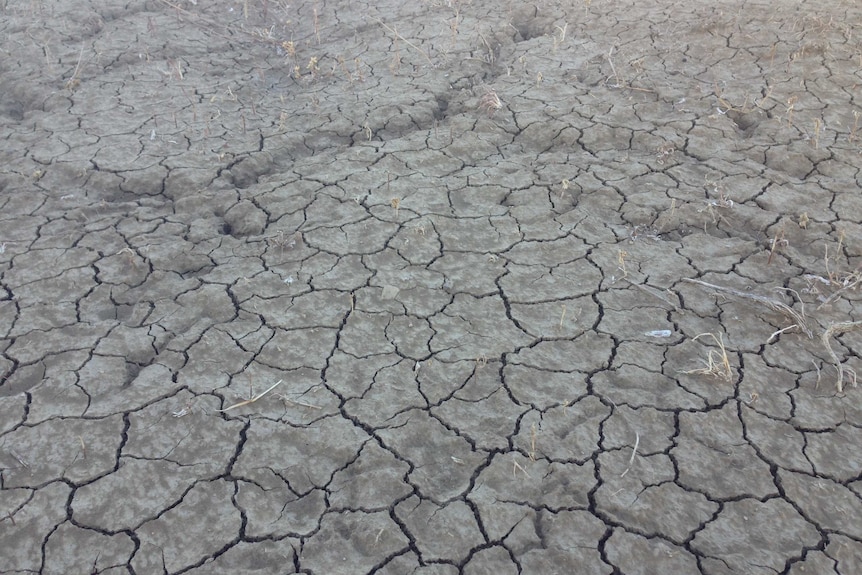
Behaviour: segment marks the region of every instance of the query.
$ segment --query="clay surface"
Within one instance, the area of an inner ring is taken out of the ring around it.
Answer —
[[[4,0],[0,13],[0,573],[420,575],[541,574],[858,574],[862,568],[862,402],[854,377],[862,367],[862,105],[862,9],[857,2],[733,1],[271,0]]]

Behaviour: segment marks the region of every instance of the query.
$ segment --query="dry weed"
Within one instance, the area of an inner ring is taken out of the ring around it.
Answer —
[[[698,213],[707,212],[710,216],[714,225],[718,225],[722,221],[728,222],[725,217],[718,210],[729,210],[733,209],[735,204],[733,200],[728,197],[721,191],[718,199],[713,199],[707,200],[705,207],[698,210]],[[704,222],[704,229],[706,229],[706,222]]]
[[[502,108],[503,104],[496,92],[488,88],[487,87],[485,93],[480,100],[478,105],[479,109],[486,112],[489,117],[494,115],[494,113]]]
[[[721,293],[732,295],[739,298],[757,302],[764,305],[770,309],[783,314],[794,321],[794,325],[785,328],[780,331],[786,331],[795,327],[798,328],[810,338],[813,338],[813,334],[807,323],[804,311],[804,304],[801,312],[797,312],[787,305],[777,300],[763,296],[749,293],[734,289],[720,286],[699,280],[687,278],[683,278],[683,281],[703,286]]]
[[[718,346],[718,352],[714,349],[710,349],[708,353],[705,367],[681,372],[685,374],[705,375],[709,375],[721,378],[728,382],[732,381],[733,373],[724,343],[722,334],[717,335],[710,333],[702,333],[693,338],[694,341],[703,336],[708,336],[712,338]]]
[[[814,294],[820,302],[818,310],[830,304],[848,292],[857,290],[862,284],[862,265],[851,272],[846,272],[830,269],[830,257],[827,243],[825,247],[824,263],[826,276],[807,274],[803,276],[809,286],[802,293]],[[816,284],[821,284],[835,290],[828,297],[821,294]],[[844,236],[840,236],[836,256],[832,258],[838,264],[838,256],[841,252]]]
[[[284,381],[280,380],[274,384],[266,390],[243,401],[241,401],[224,409],[216,410],[214,411],[222,413],[241,407],[254,403],[262,398],[278,386]]]
[[[73,92],[80,84],[80,76],[85,44],[82,42],[79,54],[76,65],[73,71],[72,75],[69,79],[65,84],[65,88],[71,92]]]
[[[769,255],[767,261],[767,265],[770,265],[774,255],[777,249],[785,247],[788,245],[788,241],[785,238],[785,232],[783,226],[775,236],[770,243],[770,248]]]
[[[847,322],[831,323],[821,336],[821,340],[831,357],[838,373],[836,385],[839,394],[843,393],[845,372],[849,375],[853,386],[856,387],[857,383],[856,371],[851,368],[843,366],[831,346],[830,339],[833,335],[839,335],[862,328],[862,321],[849,321]]]

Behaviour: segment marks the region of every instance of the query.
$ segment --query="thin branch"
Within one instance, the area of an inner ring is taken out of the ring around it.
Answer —
[[[263,392],[247,400],[242,401],[222,410],[214,410],[217,412],[225,412],[254,403],[266,395],[274,389],[284,381],[280,380]]]
[[[620,476],[621,478],[625,476],[630,470],[636,456],[639,444],[639,435],[636,431],[636,439],[631,456],[629,460],[628,465],[626,469]]]
[[[839,394],[843,393],[844,375],[845,371],[851,375],[854,388],[856,385],[856,372],[851,368],[845,368],[833,350],[830,343],[830,337],[833,335],[839,335],[862,328],[862,321],[850,321],[848,322],[832,323],[824,332],[821,337],[822,342],[826,348],[835,365],[838,374],[837,383],[837,390]]]

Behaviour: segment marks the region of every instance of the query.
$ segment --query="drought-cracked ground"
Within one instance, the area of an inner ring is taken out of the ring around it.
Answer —
[[[859,303],[862,266],[862,9],[853,1],[539,1],[158,1],[3,1],[0,11],[0,573],[569,574],[862,574],[862,401],[854,381],[862,346]]]

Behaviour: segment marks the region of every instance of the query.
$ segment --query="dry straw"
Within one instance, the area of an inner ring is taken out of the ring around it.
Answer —
[[[217,412],[223,413],[237,408],[252,404],[259,400],[269,393],[273,390],[283,382],[283,380],[280,380],[274,384],[266,390],[257,395],[250,398],[246,400],[239,402],[224,409],[216,410]]]
[[[780,301],[770,298],[708,283],[699,280],[684,278],[683,281],[703,286],[718,292],[757,302],[788,317],[796,323],[773,333],[767,341],[768,344],[778,335],[794,328],[798,328],[810,338],[813,338],[813,333],[807,322],[804,312],[804,306],[800,313]],[[831,338],[839,336],[845,333],[862,329],[862,321],[831,322],[820,336],[820,340],[826,349],[837,371],[836,387],[839,394],[844,392],[845,375],[848,375],[855,388],[857,384],[857,375],[854,369],[843,366],[840,359],[834,351],[831,345]],[[716,353],[711,351],[705,368],[689,371],[682,373],[692,373],[718,375],[730,374],[726,353],[720,339],[711,334],[701,334],[694,339],[703,335],[710,335],[720,345],[722,362],[715,361]],[[834,295],[842,293],[847,288],[854,289],[861,281],[855,277],[842,288],[826,301],[830,302],[835,299]]]
[[[702,333],[692,339],[694,341],[703,336],[708,336],[712,338],[718,346],[719,352],[711,348],[708,354],[705,367],[693,370],[683,371],[684,374],[711,375],[725,380],[729,382],[732,380],[733,374],[726,348],[723,342],[723,338],[721,334],[717,335],[710,333]]]
[[[845,372],[849,374],[854,387],[857,385],[857,378],[855,370],[851,368],[843,366],[831,347],[830,338],[834,335],[839,335],[862,328],[862,321],[850,321],[848,322],[832,323],[824,332],[821,337],[822,342],[826,348],[835,365],[838,375],[836,384],[838,393],[843,393],[844,381],[844,376]]]
[[[813,338],[813,334],[807,323],[804,313],[804,305],[802,312],[798,312],[782,302],[771,298],[709,283],[694,279],[684,278],[683,281],[706,287],[715,291],[762,304],[774,311],[781,313],[791,319],[795,324],[779,331],[785,331],[794,327],[798,328],[810,338]]]

